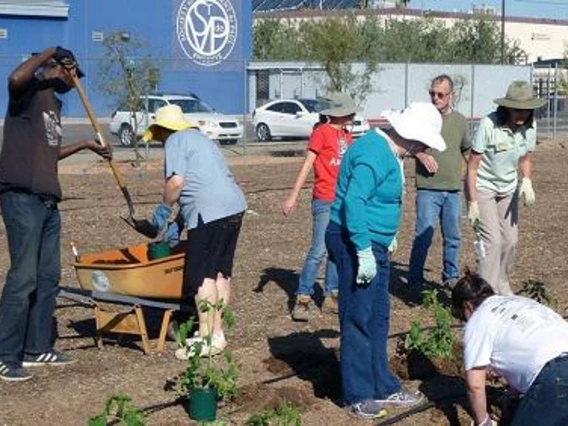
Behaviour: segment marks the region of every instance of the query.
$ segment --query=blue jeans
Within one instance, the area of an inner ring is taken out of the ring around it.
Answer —
[[[318,276],[321,263],[327,256],[327,252],[325,244],[325,234],[330,218],[330,213],[332,202],[328,202],[315,199],[312,202],[313,227],[311,244],[302,269],[298,284],[297,295],[313,295],[315,282]],[[337,290],[338,286],[337,266],[328,258],[326,263],[324,287],[324,296],[330,295],[332,291]]]
[[[531,426],[535,425],[558,426],[568,425],[568,356],[561,356],[550,361],[545,365],[532,384],[522,399],[516,411],[511,426]]]
[[[0,361],[15,365],[20,365],[24,353],[37,354],[52,351],[53,335],[53,318],[60,277],[60,215],[55,202],[43,201],[37,196],[29,194],[9,191],[0,195],[0,204],[6,229],[11,264],[7,276],[0,303]]]
[[[408,282],[413,284],[422,285],[424,267],[438,221],[440,221],[443,241],[443,268],[441,278],[443,282],[459,278],[459,268],[458,261],[460,240],[461,202],[460,192],[456,191],[451,192],[430,190],[418,190],[416,197],[416,223],[415,238],[411,253]]]
[[[390,370],[388,362],[387,345],[390,311],[390,298],[388,290],[390,267],[387,248],[378,244],[373,244],[373,251],[377,264],[377,275],[367,286],[355,284],[358,264],[355,247],[350,240],[347,230],[331,221],[326,234],[326,242],[331,258],[336,262],[339,276],[339,297],[340,339],[340,366],[342,381],[343,400],[347,404],[351,404],[369,399],[383,399],[401,389],[400,383]]]

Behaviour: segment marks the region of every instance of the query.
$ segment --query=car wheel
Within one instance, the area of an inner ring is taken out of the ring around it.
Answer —
[[[256,130],[257,139],[263,142],[270,141],[272,138],[271,134],[270,129],[267,124],[263,123],[261,123],[257,125]]]
[[[118,132],[118,137],[121,145],[127,147],[129,147],[133,145],[134,139],[134,133],[132,127],[128,124],[123,124],[120,128]]]
[[[221,140],[219,141],[221,145],[225,146],[228,145],[235,145],[237,143],[237,139],[224,139],[226,140]]]

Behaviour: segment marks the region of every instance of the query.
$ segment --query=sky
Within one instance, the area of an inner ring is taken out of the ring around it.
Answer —
[[[505,11],[507,16],[515,16],[560,19],[568,20],[568,0],[505,0]],[[487,6],[495,6],[500,15],[502,0],[478,0],[474,1],[470,0],[410,0],[409,7],[415,9],[424,9],[465,12],[471,10],[473,5],[479,6],[483,4]]]

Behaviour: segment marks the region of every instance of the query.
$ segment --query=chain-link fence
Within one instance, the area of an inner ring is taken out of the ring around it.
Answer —
[[[534,68],[532,81],[535,94],[539,97],[546,100],[546,104],[536,112],[539,135],[540,137],[562,142],[568,142],[568,94],[567,90],[568,78],[567,70],[561,67],[560,61],[557,61],[545,67]]]

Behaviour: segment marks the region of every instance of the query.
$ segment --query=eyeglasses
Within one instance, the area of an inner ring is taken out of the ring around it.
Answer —
[[[452,92],[446,93],[440,92],[436,92],[431,90],[429,92],[430,97],[435,97],[439,99],[443,99],[447,97]]]

